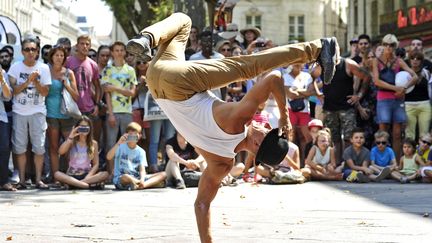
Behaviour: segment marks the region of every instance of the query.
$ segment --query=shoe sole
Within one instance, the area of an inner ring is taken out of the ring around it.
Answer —
[[[333,78],[336,71],[336,67],[335,66],[339,63],[340,59],[340,51],[338,43],[336,38],[335,37],[331,37],[330,40],[330,51],[334,50],[334,53],[330,53],[330,54],[332,58],[332,65],[333,65],[331,78],[326,80],[324,80],[324,71],[322,77],[324,84],[328,85],[329,84],[331,83],[332,78]]]
[[[360,183],[365,183],[370,182],[369,178],[365,175],[361,173],[358,173],[357,176],[357,181]]]
[[[384,179],[388,177],[388,176],[391,172],[390,168],[386,167],[379,173],[379,174],[375,180],[376,182],[380,182]]]

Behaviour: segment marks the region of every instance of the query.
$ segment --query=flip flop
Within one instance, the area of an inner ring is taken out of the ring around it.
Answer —
[[[26,184],[24,183],[18,183],[16,187],[17,190],[26,190],[27,188]]]
[[[49,190],[50,188],[50,187],[42,182],[38,182],[35,186],[36,189],[45,190]]]

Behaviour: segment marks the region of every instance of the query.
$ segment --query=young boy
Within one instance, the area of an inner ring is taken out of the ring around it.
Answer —
[[[376,147],[375,145],[371,151],[371,164],[368,168],[373,171],[374,174],[379,174],[381,179],[387,178],[390,173],[397,168],[397,164],[394,151],[391,147],[387,146],[388,142],[389,134],[385,131],[378,131],[374,134]]]
[[[374,171],[368,168],[370,159],[370,152],[364,145],[365,141],[364,132],[361,128],[354,128],[351,135],[350,141],[352,145],[351,145],[344,151],[343,156],[345,163],[344,169],[343,171],[345,179],[349,182],[353,182],[366,183],[372,180],[376,181],[380,181],[384,178],[387,177],[390,171],[386,172],[387,175],[380,173],[377,175],[374,174]]]
[[[161,172],[150,175],[146,175],[145,171],[145,167],[147,167],[146,154],[144,150],[141,147],[137,146],[141,133],[142,128],[138,123],[132,122],[126,127],[126,132],[110,150],[107,154],[107,159],[111,161],[114,157],[114,175],[113,182],[116,188],[122,190],[127,190],[144,189],[154,187],[165,181],[166,177],[165,172]]]

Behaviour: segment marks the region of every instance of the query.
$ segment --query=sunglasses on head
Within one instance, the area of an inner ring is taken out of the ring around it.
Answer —
[[[385,47],[390,47],[395,48],[396,47],[396,43],[383,43],[382,45]]]
[[[377,141],[376,144],[379,145],[385,145],[388,143],[385,141]]]
[[[26,52],[35,52],[39,49],[35,48],[31,48],[27,47],[28,48],[23,48],[23,51]]]
[[[432,144],[432,142],[427,141],[423,140],[422,141],[423,143],[428,145],[431,146]]]

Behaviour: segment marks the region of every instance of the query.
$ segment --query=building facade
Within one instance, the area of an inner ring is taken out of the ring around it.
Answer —
[[[349,16],[353,16],[348,20],[348,40],[363,33],[369,34],[374,41],[379,42],[383,36],[389,33],[395,34],[399,41],[401,47],[407,47],[413,38],[422,38],[427,57],[432,57],[432,0],[349,0]]]
[[[238,24],[241,29],[249,25],[255,26],[261,29],[262,35],[279,45],[297,41],[307,41],[320,38],[324,36],[336,36],[340,43],[346,43],[347,33],[347,22],[348,0],[252,0],[240,0],[236,5],[233,11],[232,22]],[[341,49],[346,49],[346,45],[341,45]]]

